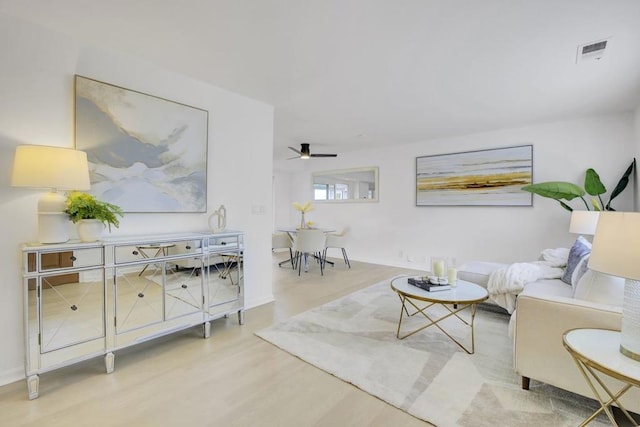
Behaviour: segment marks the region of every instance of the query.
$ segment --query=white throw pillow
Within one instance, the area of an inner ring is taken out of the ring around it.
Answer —
[[[591,270],[587,270],[578,282],[575,291],[574,298],[593,302],[607,304],[622,307],[624,296],[624,287],[625,279],[601,273]]]

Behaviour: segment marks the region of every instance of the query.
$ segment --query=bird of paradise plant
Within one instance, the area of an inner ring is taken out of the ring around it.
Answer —
[[[623,174],[610,196],[608,202],[605,204],[600,196],[607,191],[599,176],[595,170],[591,168],[587,169],[585,178],[584,189],[576,184],[565,182],[543,182],[522,187],[522,190],[537,194],[543,197],[550,198],[558,201],[563,208],[572,212],[573,208],[562,200],[570,201],[576,198],[580,198],[584,204],[587,210],[602,211],[600,210],[611,211],[615,210],[611,205],[612,200],[616,197],[627,187],[636,162],[635,158]],[[592,210],[584,197],[586,193],[593,197],[591,198]]]

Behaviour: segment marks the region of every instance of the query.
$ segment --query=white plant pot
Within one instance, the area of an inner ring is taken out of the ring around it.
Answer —
[[[94,219],[86,219],[78,221],[77,228],[80,240],[83,242],[92,242],[96,241],[101,240],[105,227],[101,221]]]

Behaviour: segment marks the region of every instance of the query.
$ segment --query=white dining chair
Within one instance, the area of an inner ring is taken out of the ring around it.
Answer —
[[[326,243],[323,255],[323,259],[327,260],[326,259],[326,253],[329,248],[336,248],[341,249],[344,261],[350,269],[350,262],[347,255],[345,247],[348,237],[349,228],[345,227],[340,233],[336,234],[327,234],[326,239]]]
[[[279,263],[279,267],[288,262],[290,262],[293,270],[295,269],[294,258],[292,250],[292,242],[291,238],[288,234],[284,233],[272,233],[272,250],[277,249],[289,249],[290,259],[286,260]]]
[[[307,269],[309,265],[309,255],[317,260],[320,266],[321,274],[323,276],[324,266],[324,260],[323,255],[326,242],[326,235],[324,231],[316,229],[299,229],[296,233],[296,237],[294,245],[296,262],[298,267],[298,275],[300,275],[303,261],[305,265],[305,269]]]

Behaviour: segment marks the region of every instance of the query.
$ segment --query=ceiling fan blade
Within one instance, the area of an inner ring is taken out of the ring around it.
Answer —
[[[310,157],[337,157],[337,154],[310,154]]]
[[[300,159],[300,156],[294,156],[296,157],[291,157],[286,159],[286,160],[299,159]]]
[[[302,152],[297,149],[293,147],[289,146],[288,148],[293,151],[297,153],[298,155],[302,155]]]

